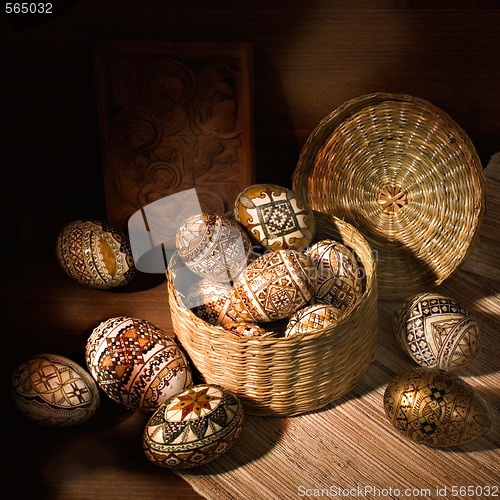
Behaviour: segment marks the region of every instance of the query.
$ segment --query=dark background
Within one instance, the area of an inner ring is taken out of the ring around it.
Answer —
[[[124,416],[107,401],[99,420],[79,433],[75,431],[60,433],[25,424],[14,411],[6,393],[9,375],[18,364],[33,353],[52,351],[82,361],[82,345],[93,326],[108,315],[123,313],[141,315],[163,327],[170,328],[163,288],[156,294],[145,287],[135,293],[109,293],[85,289],[63,276],[54,261],[55,236],[65,223],[80,217],[106,218],[92,58],[93,47],[101,40],[147,40],[251,42],[254,52],[254,122],[256,181],[291,185],[291,179],[302,145],[319,122],[345,101],[372,92],[405,93],[426,99],[447,112],[470,136],[484,165],[500,148],[500,10],[496,1],[368,0],[187,1],[157,0],[141,1],[58,0],[53,16],[2,15],[0,53],[1,76],[0,161],[1,169],[0,222],[2,230],[2,333],[3,337],[2,388],[3,455],[12,467],[3,470],[4,479],[18,489],[14,498],[87,498],[84,485],[76,481],[65,487],[68,477],[100,477],[108,499],[121,492],[97,473],[110,465],[110,477],[128,481],[138,487],[132,496],[176,498],[159,474],[142,461],[141,453],[125,444],[125,435],[135,434],[142,424],[134,420],[115,429],[115,418]],[[167,475],[177,489],[182,482]]]

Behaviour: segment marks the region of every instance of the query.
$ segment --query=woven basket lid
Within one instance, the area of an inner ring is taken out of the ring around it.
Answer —
[[[359,97],[343,104],[320,122],[303,146],[292,180],[293,189],[305,199],[313,209],[334,215],[350,223],[361,231],[371,246],[377,260],[379,297],[388,300],[399,300],[435,287],[448,277],[464,260],[475,242],[484,214],[485,183],[482,166],[472,142],[464,130],[443,111],[425,100],[402,94],[377,93]]]

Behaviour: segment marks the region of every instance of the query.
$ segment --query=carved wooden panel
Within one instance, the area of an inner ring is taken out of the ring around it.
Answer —
[[[94,50],[94,70],[108,222],[124,229],[131,214],[152,202],[169,195],[194,187],[203,210],[221,213],[231,210],[237,194],[254,181],[253,104],[253,74],[252,51],[250,44],[239,43],[101,42]]]

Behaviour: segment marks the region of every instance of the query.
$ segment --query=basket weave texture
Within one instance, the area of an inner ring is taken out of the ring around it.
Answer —
[[[218,384],[238,395],[248,414],[279,416],[293,416],[320,409],[343,396],[354,388],[374,358],[378,337],[378,321],[376,264],[372,251],[365,238],[352,225],[332,216],[315,212],[316,222],[316,240],[330,238],[340,242],[353,250],[363,271],[364,279],[364,291],[355,307],[334,326],[325,330],[289,337],[278,337],[266,336],[258,338],[238,337],[220,327],[213,326],[202,320],[182,304],[180,288],[175,285],[178,279],[186,279],[180,274],[190,272],[176,264],[178,257],[174,252],[167,273],[167,287],[173,327],[178,340],[189,356],[195,368],[207,383]]]
[[[376,254],[379,299],[399,300],[432,288],[444,281],[465,259],[475,243],[483,219],[485,200],[485,184],[482,166],[472,142],[464,130],[443,111],[425,100],[402,94],[377,93],[356,98],[343,104],[320,122],[303,146],[292,180],[293,190],[302,196],[313,209],[332,214],[349,222],[361,231]]]

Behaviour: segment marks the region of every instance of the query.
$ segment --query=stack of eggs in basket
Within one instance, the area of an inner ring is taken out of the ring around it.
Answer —
[[[197,278],[187,284],[176,287],[186,308],[211,325],[218,326],[238,336],[289,336],[318,331],[336,324],[356,303],[362,292],[361,268],[352,250],[340,242],[332,240],[315,240],[316,223],[314,213],[296,193],[285,187],[272,184],[254,184],[243,190],[236,198],[233,213],[219,214],[203,213],[190,216],[179,228],[176,235],[176,251],[182,262]]]

